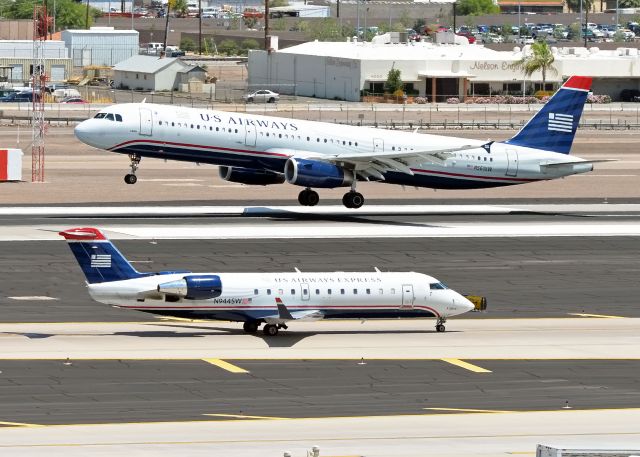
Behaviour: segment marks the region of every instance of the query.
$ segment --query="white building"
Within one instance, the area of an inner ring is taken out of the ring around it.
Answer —
[[[29,40],[2,40],[0,43],[0,67],[9,67],[7,78],[10,83],[15,86],[27,86],[33,72],[33,41]],[[45,62],[45,71],[49,81],[56,82],[66,81],[71,75],[71,60],[68,56],[67,50],[63,41],[48,40],[43,42],[43,54]]]
[[[286,17],[313,18],[326,18],[330,16],[330,5],[317,5],[307,4],[304,2],[291,2],[288,6],[274,7],[269,8],[271,18]]]
[[[189,65],[176,58],[161,58],[156,56],[136,55],[114,66],[114,87],[122,89],[162,91],[176,90],[195,82],[202,84],[205,80],[206,70],[201,67]]]
[[[88,30],[65,30],[61,32],[61,37],[65,44],[73,61],[73,67],[82,67],[91,65],[104,66],[112,66],[139,53],[139,32],[135,30],[116,30],[112,27],[92,27]]]
[[[541,89],[542,74],[538,72],[525,79],[522,72],[514,65],[523,55],[519,47],[507,52],[495,51],[480,45],[440,45],[422,42],[414,43],[310,42],[270,53],[263,51],[249,51],[249,83],[252,88],[270,88],[281,93],[330,99],[358,101],[364,91],[382,94],[389,70],[393,68],[401,70],[401,78],[407,85],[407,94],[426,97],[431,101],[444,101],[449,97],[463,97],[467,95],[487,95],[501,93],[522,93],[523,87],[529,92]],[[594,76],[593,92],[597,94],[610,94],[615,100],[622,89],[640,89],[640,60],[637,49],[622,48],[612,51],[594,49],[578,48],[553,48],[558,74],[547,74],[548,90],[557,85],[565,78],[572,75]],[[527,45],[523,52],[531,52]]]

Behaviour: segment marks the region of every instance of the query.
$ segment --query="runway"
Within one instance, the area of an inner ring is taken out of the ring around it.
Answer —
[[[640,437],[640,389],[636,374],[640,368],[640,309],[637,298],[640,205],[633,203],[547,201],[506,203],[476,201],[451,205],[371,207],[356,215],[336,206],[310,209],[273,205],[246,207],[111,205],[90,209],[6,207],[0,209],[0,322],[0,449],[10,455],[223,455],[281,455],[287,449],[302,457],[312,445],[320,445],[323,455],[412,456],[491,456],[534,453],[536,443],[632,446]],[[293,323],[276,338],[245,334],[238,323],[168,320],[94,303],[87,295],[81,271],[57,231],[74,226],[100,226],[140,271],[183,269],[202,272],[371,270],[420,271],[439,278],[458,291],[488,297],[489,310],[448,320],[445,334],[435,333],[433,320],[352,321]]]

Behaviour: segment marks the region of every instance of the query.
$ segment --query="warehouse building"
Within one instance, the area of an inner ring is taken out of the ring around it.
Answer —
[[[33,42],[30,40],[2,40],[0,43],[0,67],[7,67],[8,72],[7,79],[10,84],[14,86],[24,86],[29,84],[33,70]],[[67,80],[71,75],[72,68],[70,59],[64,41],[45,41],[43,44],[43,54],[45,62],[45,72],[50,82],[62,82]]]
[[[451,97],[462,98],[473,95],[520,94],[556,88],[566,77],[573,75],[588,75],[594,77],[593,91],[597,94],[607,94],[617,100],[622,89],[640,89],[640,59],[636,48],[621,48],[607,52],[596,48],[553,48],[558,74],[547,73],[547,87],[542,88],[542,75],[539,71],[526,79],[515,63],[531,50],[528,45],[522,50],[516,46],[512,51],[495,51],[479,45],[439,44],[421,42],[393,43],[381,38],[378,43],[348,42],[309,42],[277,51],[251,51],[249,55],[249,84],[251,88],[267,88],[285,94],[351,101],[359,101],[364,94],[381,94],[390,68],[399,69],[408,95],[426,97],[431,101],[442,102]]]
[[[113,69],[114,73],[114,87],[124,89],[159,91],[170,91],[175,90],[190,91],[190,86],[202,88],[206,78],[206,70],[201,67],[189,65],[176,58],[163,58],[155,56],[137,55],[117,64]],[[201,93],[202,89],[192,91]]]
[[[139,33],[135,30],[116,30],[112,27],[92,27],[88,30],[65,30],[61,32],[61,37],[67,48],[72,59],[74,67],[99,66],[113,66],[139,53]]]

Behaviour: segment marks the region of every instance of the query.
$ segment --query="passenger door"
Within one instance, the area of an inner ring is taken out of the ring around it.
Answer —
[[[301,289],[301,297],[303,301],[308,301],[310,298],[310,292],[309,285],[307,284],[302,284],[300,285]]]
[[[506,155],[507,163],[506,176],[516,177],[518,173],[518,164],[519,160],[517,150],[513,149],[506,149]]]
[[[245,125],[245,144],[246,146],[255,147],[256,145],[257,133],[256,127],[252,125]]]
[[[147,108],[139,108],[140,118],[140,126],[139,133],[140,135],[151,136],[152,134],[153,122],[152,117],[152,113],[151,109]]]
[[[401,309],[413,309],[415,297],[413,287],[414,286],[410,284],[406,284],[402,286],[402,302]]]

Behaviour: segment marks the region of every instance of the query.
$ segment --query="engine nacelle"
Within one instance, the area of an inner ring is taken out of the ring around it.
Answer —
[[[324,162],[304,159],[289,158],[285,165],[285,178],[288,183],[299,186],[321,188],[330,188],[350,186],[354,180],[354,176],[353,172],[333,164]]]
[[[222,285],[220,277],[216,275],[192,275],[183,277],[183,279],[160,284],[156,287],[158,292],[181,297],[188,299],[198,300],[215,298],[221,295],[222,291]]]
[[[250,185],[262,185],[281,184],[285,182],[285,179],[283,175],[267,171],[248,168],[240,168],[236,167],[220,166],[219,169],[219,177],[226,181],[240,183]]]

